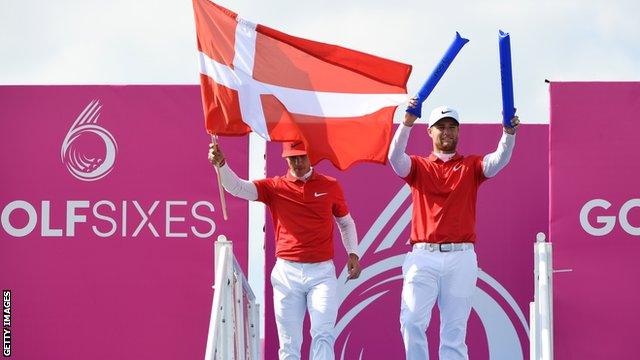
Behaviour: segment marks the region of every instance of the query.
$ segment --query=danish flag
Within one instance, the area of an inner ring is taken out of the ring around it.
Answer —
[[[411,66],[349,49],[291,36],[270,28],[244,20],[235,13],[208,0],[193,0],[199,56],[201,88],[206,129],[210,134],[236,136],[254,131],[266,140],[281,141],[304,140],[312,165],[326,158],[342,171],[358,161],[385,163],[391,137],[392,121],[396,107],[407,100],[406,83],[411,71]]]

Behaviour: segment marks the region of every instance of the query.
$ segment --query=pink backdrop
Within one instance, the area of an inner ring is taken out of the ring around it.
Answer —
[[[2,86],[0,90],[0,144],[2,175],[0,179],[0,208],[8,214],[0,229],[0,288],[12,290],[12,359],[203,359],[212,298],[213,268],[213,240],[222,232],[235,241],[235,252],[246,271],[246,202],[227,197],[232,220],[222,221],[213,171],[205,158],[209,138],[204,130],[199,86]],[[75,150],[74,167],[91,171],[91,159],[105,157],[110,142],[118,145],[111,171],[98,180],[86,181],[74,177],[61,158],[61,150],[75,120],[94,99],[100,102],[83,118],[95,120],[95,127],[87,126],[67,141]],[[222,139],[228,157],[240,175],[247,177],[247,139],[243,138]],[[8,205],[21,199],[34,207],[37,223],[28,235],[18,238],[15,231],[29,225],[26,210],[9,210]],[[87,218],[74,224],[74,236],[68,236],[70,219],[68,201],[88,201],[88,207],[79,207],[74,213]],[[157,234],[145,223],[134,237],[137,226],[146,215]],[[43,214],[42,204],[48,200],[50,217]],[[50,219],[50,232],[42,223]],[[157,200],[158,204],[150,216],[149,210]]]
[[[533,298],[533,244],[536,232],[547,231],[548,157],[548,127],[544,125],[524,125],[521,129],[511,163],[499,175],[482,186],[478,200],[478,246],[479,266],[484,272],[478,283],[478,293],[470,320],[467,342],[470,348],[470,357],[477,359],[517,359],[528,358],[528,338],[527,334],[528,304]],[[409,233],[407,212],[412,201],[402,194],[396,198],[404,183],[387,166],[360,164],[345,172],[338,172],[325,162],[316,167],[319,171],[337,177],[343,186],[361,241],[367,249],[360,261],[365,270],[359,280],[347,283],[341,290],[342,294],[351,293],[341,305],[338,317],[336,352],[338,359],[389,359],[400,359],[404,355],[399,329],[399,319],[402,257],[410,249],[405,243]],[[461,129],[461,152],[465,154],[492,152],[496,146],[502,130],[498,125],[463,125]],[[278,345],[274,319],[271,287],[266,285],[266,359],[276,359]],[[408,152],[418,154],[429,154],[431,147],[424,124],[413,129]],[[269,176],[284,174],[286,166],[280,156],[281,149],[278,143],[268,143],[267,170]],[[267,213],[266,247],[268,275],[274,263],[273,226]],[[435,316],[428,332],[432,357],[437,359],[438,333],[439,324]],[[335,235],[336,270],[341,272],[346,262],[346,256],[337,231]],[[309,335],[305,334],[303,357],[308,357]]]
[[[638,191],[640,180],[640,153],[638,149],[638,133],[640,129],[640,83],[603,83],[553,82],[551,86],[550,155],[551,204],[550,209],[550,237],[554,245],[554,269],[572,269],[571,272],[557,273],[554,278],[554,307],[555,353],[557,359],[636,359],[637,325],[640,320],[638,306],[640,291],[636,284],[640,274],[637,257],[640,252],[640,195]]]
[[[203,358],[212,296],[212,240],[221,232],[235,240],[235,252],[246,271],[246,202],[227,197],[232,221],[221,220],[213,173],[204,156],[209,138],[203,131],[199,88],[195,86],[0,86],[0,146],[2,166],[0,206],[9,222],[0,229],[0,287],[13,290],[13,358],[79,359]],[[479,264],[483,272],[467,338],[473,358],[516,358],[528,353],[526,326],[528,303],[532,297],[532,244],[536,232],[547,230],[547,126],[525,125],[520,133],[511,165],[481,188],[478,203]],[[406,214],[411,201],[398,193],[404,185],[387,166],[360,164],[346,172],[338,172],[324,163],[318,169],[341,180],[365,250],[362,261],[365,271],[359,282],[349,282],[340,293],[351,293],[340,307],[336,350],[339,358],[352,359],[362,354],[364,359],[397,358],[403,352],[399,332],[400,263],[409,246],[403,245],[408,235]],[[100,137],[107,133],[118,147],[113,164],[100,180],[84,181],[73,176],[67,167],[70,157],[60,158],[65,141],[79,152],[69,168],[96,170],[89,159],[104,155],[107,141]],[[461,135],[462,153],[486,153],[494,149],[501,131],[497,125],[463,125]],[[247,143],[244,137],[221,139],[227,156],[240,176],[247,177]],[[96,99],[102,107],[92,113],[98,130],[64,141],[75,120]],[[277,343],[269,283],[267,287],[266,359],[275,358]],[[268,144],[268,176],[284,173],[284,165],[278,144]],[[413,133],[408,152],[426,154],[431,146],[421,125]],[[21,207],[33,206],[36,220],[33,230],[21,238],[15,233],[29,225],[25,210],[8,210],[18,200]],[[267,224],[267,275],[273,264],[273,235],[270,220]],[[336,243],[336,266],[340,272],[346,259],[339,239]],[[437,348],[437,319],[429,329],[431,353]],[[193,234],[210,232],[211,225],[205,218],[216,224],[211,237],[201,238]],[[185,233],[187,237],[167,237],[167,219],[171,234]],[[75,213],[75,235],[67,236]],[[145,223],[137,229],[146,215],[158,235]],[[73,212],[69,201],[81,201]],[[201,201],[214,205],[212,211]],[[148,214],[155,201],[159,204]]]

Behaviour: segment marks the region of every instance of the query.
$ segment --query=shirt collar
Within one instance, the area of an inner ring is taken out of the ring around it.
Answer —
[[[445,162],[457,160],[461,158],[463,156],[456,152],[454,155],[449,158],[449,154],[442,154],[439,156],[432,152],[428,157],[427,159],[432,162],[434,162],[439,161],[444,163]]]
[[[312,175],[314,174],[313,167],[310,167],[310,170],[300,178],[296,177],[289,169],[285,175],[285,179],[292,182],[299,181],[306,182],[312,179]]]

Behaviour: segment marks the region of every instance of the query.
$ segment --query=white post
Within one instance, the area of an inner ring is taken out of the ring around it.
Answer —
[[[252,303],[251,312],[251,321],[249,331],[250,329],[251,347],[250,349],[251,353],[251,360],[259,360],[261,342],[260,333],[260,323],[261,325],[260,316],[261,311],[260,308],[260,304],[256,303],[255,298]]]
[[[540,348],[540,343],[539,345],[540,338],[538,335],[540,323],[539,322],[539,313],[538,308],[539,304],[539,259],[538,242],[544,242],[545,236],[543,233],[538,233],[536,237],[536,243],[534,243],[534,295],[533,308],[530,317],[532,319],[530,325],[530,348],[532,353],[531,360],[539,360]]]
[[[535,260],[534,269],[534,281],[535,287],[533,309],[533,316],[530,315],[531,321],[530,327],[531,341],[530,341],[532,360],[549,360],[553,359],[553,313],[552,309],[553,305],[552,276],[552,246],[550,242],[546,242],[546,236],[542,233],[538,233],[536,243],[534,246],[534,256]]]
[[[233,298],[232,278],[228,277],[225,281],[225,286],[223,298],[223,316],[222,323],[220,327],[220,331],[219,344],[221,349],[220,354],[222,360],[235,360],[234,351],[234,342],[228,340],[232,340],[234,335],[233,330]]]
[[[529,306],[530,314],[529,312],[530,330],[529,332],[530,336],[530,360],[534,360],[538,359],[538,341],[537,332],[536,317],[537,319],[536,312],[536,302],[530,302]]]
[[[266,279],[265,260],[264,232],[265,220],[265,207],[263,203],[251,201],[248,206],[248,281],[255,295],[257,304],[265,304],[265,283]],[[252,132],[249,136],[249,180],[263,179],[266,175],[266,141],[258,135]],[[264,338],[264,308],[259,306],[259,317],[261,321],[257,322],[258,326],[258,337],[261,342]]]
[[[212,309],[207,340],[207,346],[205,354],[205,360],[248,360],[258,360],[260,355],[258,338],[259,334],[259,307],[256,303],[256,297],[233,253],[232,243],[221,234],[215,244],[215,282]],[[247,300],[247,307],[245,315],[245,295]]]
[[[233,306],[235,318],[234,324],[235,340],[235,345],[237,353],[237,360],[245,360],[246,351],[245,346],[245,328],[243,302],[242,274],[235,273],[233,280],[233,286],[234,302]]]
[[[217,345],[219,350],[220,358],[224,360],[235,360],[233,344],[229,339],[233,339],[233,289],[233,249],[232,244],[224,235],[220,235],[217,240],[216,247],[227,249],[228,255],[225,259],[226,267],[221,289],[219,289],[222,293],[222,313],[223,315],[220,326],[219,324],[220,334]]]
[[[205,360],[215,360],[216,350],[217,345],[220,341],[219,329],[224,318],[223,310],[225,305],[223,288],[227,278],[231,263],[232,251],[230,242],[223,241],[219,241],[215,243],[214,254],[215,283],[221,288],[214,289],[214,293],[212,305],[212,311],[210,319],[209,330],[205,355]]]

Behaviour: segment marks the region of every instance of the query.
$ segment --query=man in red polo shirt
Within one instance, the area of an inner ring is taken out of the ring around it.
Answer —
[[[334,359],[334,329],[338,307],[336,290],[337,282],[333,260],[333,219],[338,223],[344,246],[349,256],[347,267],[350,279],[358,279],[360,271],[355,224],[349,213],[341,186],[335,179],[318,173],[311,167],[303,141],[283,143],[283,156],[289,165],[286,175],[249,182],[239,178],[225,162],[223,154],[218,146],[210,143],[209,160],[220,167],[221,182],[226,191],[233,195],[247,200],[263,202],[269,207],[275,228],[276,254],[277,260],[271,274],[274,297],[274,309],[280,345],[278,357],[282,360],[300,359],[303,321],[307,308],[310,316],[312,341],[310,359],[319,360]]]
[[[494,176],[509,162],[515,141],[515,135],[519,120],[516,116],[511,121],[512,127],[504,127],[502,136],[495,152],[482,156],[476,155],[464,156],[456,152],[460,119],[457,111],[444,105],[433,110],[429,119],[428,134],[433,143],[433,151],[428,157],[410,156],[405,153],[410,131],[417,117],[407,112],[403,124],[398,127],[390,148],[389,158],[391,167],[411,188],[413,208],[410,242],[413,248],[407,255],[402,268],[404,276],[400,317],[401,329],[407,359],[429,359],[425,332],[430,320],[433,305],[438,301],[441,321],[439,359],[468,359],[465,341],[467,321],[470,313],[478,272],[476,254],[474,250],[477,192],[480,185],[486,180]],[[408,106],[417,106],[413,98]]]

